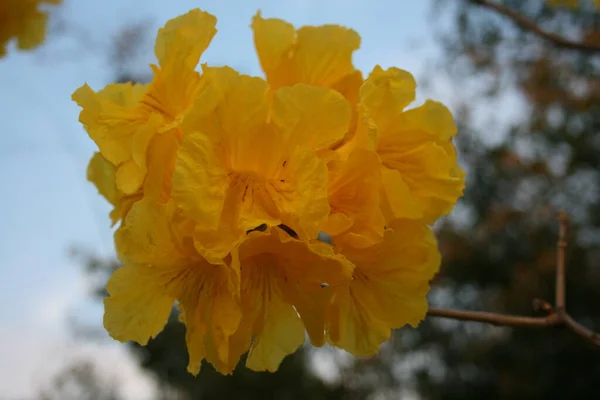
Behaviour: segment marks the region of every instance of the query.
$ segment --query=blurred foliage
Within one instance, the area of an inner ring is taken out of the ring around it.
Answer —
[[[431,300],[439,306],[489,310],[533,316],[532,299],[541,298],[553,301],[555,256],[557,229],[556,212],[564,208],[571,218],[567,262],[567,307],[574,317],[590,328],[600,329],[600,267],[598,257],[600,238],[600,53],[559,49],[550,42],[517,27],[507,19],[468,1],[464,0],[451,5],[439,0],[437,18],[451,21],[437,32],[444,53],[438,68],[459,85],[451,86],[458,98],[459,150],[468,172],[467,190],[456,214],[441,227],[439,234],[444,264]],[[420,328],[418,343],[411,351],[434,348],[444,371],[436,376],[426,367],[419,374],[419,391],[429,399],[493,398],[595,398],[600,387],[600,351],[564,330],[537,330],[492,328],[430,320]],[[600,44],[600,14],[590,6],[577,9],[552,9],[543,1],[498,1],[537,23],[542,29],[584,42]],[[507,114],[517,115],[513,120],[507,120]]]
[[[456,117],[460,132],[457,142],[461,160],[468,172],[468,187],[454,215],[439,225],[439,238],[444,264],[431,292],[430,301],[436,306],[484,310],[524,315],[538,315],[531,304],[536,297],[553,301],[557,211],[564,208],[570,216],[569,246],[567,252],[567,307],[572,316],[591,329],[600,330],[600,188],[600,54],[555,48],[550,42],[517,27],[507,19],[466,0],[454,2],[434,1],[434,21],[443,54],[430,68],[427,80],[444,75],[455,98]],[[309,353],[305,349],[287,358],[277,374],[254,373],[240,366],[232,376],[222,376],[206,365],[196,379],[187,374],[183,327],[174,315],[163,332],[145,348],[129,345],[142,364],[166,386],[177,388],[183,399],[239,398],[244,399],[330,399],[397,398],[407,392],[417,392],[423,399],[552,399],[595,398],[600,390],[600,351],[564,329],[516,329],[428,318],[418,330],[399,330],[377,356],[337,365],[342,378],[335,384],[325,384],[310,371],[307,362]],[[498,2],[532,19],[545,30],[600,46],[600,14],[591,7],[575,9],[553,9],[543,0],[520,1],[504,0]],[[117,81],[149,79],[132,73],[127,62],[127,43],[116,44]],[[91,257],[88,263],[91,270],[109,272],[118,265]],[[131,43],[132,32],[120,38]],[[100,289],[106,281],[106,275],[97,282]],[[96,295],[105,296],[101,288]]]
[[[91,362],[85,361],[80,361],[68,366],[57,374],[52,381],[50,387],[43,390],[38,396],[39,400],[121,400],[112,382],[102,378]]]

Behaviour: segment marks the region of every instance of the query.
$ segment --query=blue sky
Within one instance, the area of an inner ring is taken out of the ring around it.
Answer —
[[[70,100],[71,93],[85,82],[98,90],[113,78],[107,55],[112,38],[126,24],[149,21],[153,32],[167,20],[198,6],[216,15],[218,19],[218,33],[202,61],[214,65],[230,65],[245,73],[260,75],[260,68],[254,52],[249,24],[257,10],[261,9],[263,16],[283,18],[297,25],[335,23],[354,28],[362,35],[361,49],[355,55],[355,65],[366,73],[376,64],[399,67],[411,71],[418,79],[436,52],[428,15],[431,11],[429,1],[367,0],[295,0],[261,1],[240,0],[222,1],[107,0],[100,2],[88,0],[66,0],[62,7],[51,15],[54,21],[64,21],[65,30],[56,32],[41,49],[30,53],[19,53],[12,49],[7,57],[0,61],[0,194],[0,357],[0,387],[8,389],[6,395],[23,396],[31,393],[32,375],[46,363],[48,347],[62,349],[67,339],[66,317],[70,312],[92,323],[101,324],[101,309],[86,303],[86,286],[80,265],[69,257],[68,250],[73,246],[83,247],[101,255],[112,255],[112,234],[108,218],[109,206],[85,179],[85,168],[96,147],[78,123],[79,108]],[[441,90],[436,98],[452,106],[453,93]],[[147,63],[154,62],[151,39],[143,52]],[[19,350],[31,353],[25,362],[18,362],[14,349],[18,344]],[[418,98],[423,99],[428,93],[420,91]]]

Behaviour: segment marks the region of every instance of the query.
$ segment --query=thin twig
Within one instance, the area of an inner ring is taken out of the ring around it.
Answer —
[[[458,320],[486,323],[499,326],[535,327],[543,328],[556,325],[560,322],[557,314],[553,313],[545,317],[529,317],[495,313],[475,311],[469,311],[448,309],[430,308],[427,313],[428,316],[436,317],[440,317]]]
[[[596,346],[600,346],[600,335],[597,333],[583,326],[577,322],[568,314],[564,314],[563,318],[563,322],[566,327],[573,332],[578,335],[586,339]]]
[[[427,311],[427,316],[444,318],[465,321],[487,323],[498,326],[507,326],[537,328],[544,328],[556,326],[563,326],[578,335],[586,339],[593,344],[600,347],[600,335],[581,325],[570,316],[566,309],[566,299],[565,278],[566,274],[565,257],[567,222],[566,212],[560,212],[559,217],[560,227],[557,248],[555,307],[551,306],[547,301],[539,299],[534,300],[534,308],[549,313],[544,317],[530,317],[477,311],[455,310],[451,309],[431,308]]]
[[[469,0],[473,3],[485,7],[505,16],[525,30],[535,34],[540,37],[553,43],[559,47],[581,51],[596,52],[600,52],[600,46],[588,43],[573,41],[556,34],[544,31],[534,22],[530,18],[525,17],[505,6],[497,3],[486,0]]]

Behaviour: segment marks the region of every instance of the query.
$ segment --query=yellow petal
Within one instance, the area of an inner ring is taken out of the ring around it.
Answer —
[[[364,83],[360,90],[360,99],[361,103],[366,109],[375,122],[380,131],[386,131],[392,128],[395,123],[395,119],[403,110],[407,105],[414,101],[415,97],[416,82],[413,77],[409,72],[396,68],[390,68],[384,71],[380,66],[376,66]]]
[[[351,106],[352,114],[348,132],[343,140],[338,146],[350,140],[356,131],[359,117],[359,97],[360,89],[363,83],[363,77],[361,71],[357,70],[346,76],[331,87],[344,96]]]
[[[167,120],[177,120],[192,104],[196,92],[200,84],[200,76],[195,70],[201,56],[209,45],[216,32],[216,19],[212,14],[195,9],[167,22],[165,26],[159,30],[155,46],[155,51],[161,68],[153,66],[154,77],[144,101],[148,111],[157,111],[166,116]]]
[[[391,332],[390,326],[374,318],[371,314],[367,306],[362,303],[360,298],[356,297],[350,287],[346,288],[337,290],[327,313],[328,322],[327,329],[328,341],[332,344],[349,352],[357,356],[369,356],[378,352],[382,343],[389,339]]]
[[[343,139],[349,127],[351,112],[349,103],[337,92],[331,89],[315,87],[301,84],[290,87],[282,88],[274,92],[272,119],[282,132],[288,132],[289,137],[295,141],[288,141],[288,145],[298,145],[317,150],[324,149]]]
[[[462,194],[464,186],[464,173],[457,164],[456,152],[449,139],[456,134],[456,128],[450,113],[442,104],[428,100],[423,106],[403,113],[396,119],[396,125],[388,130],[381,133],[379,137],[378,152],[385,166],[390,169],[398,171],[402,179],[408,186],[411,194],[422,204],[424,213],[428,214],[430,220],[440,216],[439,212],[447,213]],[[441,202],[449,206],[439,207]],[[428,204],[439,204],[435,207]]]
[[[360,37],[354,30],[335,25],[325,25],[320,27],[305,26],[298,29],[296,50],[294,55],[296,68],[299,78],[298,82],[322,86],[332,86],[354,70],[352,63],[352,53],[360,47]]]
[[[171,226],[176,208],[173,203],[164,205],[158,204],[150,199],[145,198],[133,205],[122,225],[115,234],[115,243],[118,255],[123,264],[150,265],[167,268],[173,268],[177,266],[185,266],[189,263],[180,247],[178,238],[172,233]]]
[[[172,182],[180,141],[177,135],[172,132],[167,132],[160,135],[155,135],[147,148],[147,169],[146,180],[144,186],[144,195],[161,203],[166,203],[170,198],[172,186]]]
[[[283,305],[265,303],[277,295],[279,301],[286,303],[288,308],[293,310],[292,305],[301,318],[314,345],[320,346],[324,344],[325,313],[332,294],[331,288],[346,284],[351,279],[353,266],[342,256],[336,254],[331,246],[316,241],[308,243],[291,238],[288,234],[278,228],[273,228],[270,233],[252,232],[249,237],[239,248],[243,284],[242,291],[242,304],[246,304],[249,308],[246,312],[254,316],[249,322],[255,326],[254,333],[257,337],[262,337],[262,324],[278,329],[276,322],[270,320],[277,318],[278,313],[288,314]],[[279,340],[268,335],[260,342]],[[270,287],[275,288],[273,293],[264,293]],[[255,304],[263,304],[263,309],[256,307]],[[268,310],[272,306],[277,310]]]
[[[116,179],[117,185],[120,191],[124,193],[129,194],[135,193],[142,183],[144,178],[143,170],[137,165],[133,159],[131,159],[119,165],[116,171]]]
[[[329,316],[329,338],[332,343],[356,355],[374,354],[389,334],[389,329],[399,328],[407,324],[415,326],[424,318],[427,308],[426,296],[429,289],[429,282],[439,269],[440,257],[435,238],[430,228],[420,221],[404,220],[395,220],[385,234],[383,242],[365,249],[344,249],[344,255],[355,265],[354,277],[349,286],[336,291]]]
[[[45,37],[48,15],[43,12],[34,10],[27,15],[27,17],[22,21],[22,25],[20,32],[17,36],[18,40],[17,45],[19,49],[26,50],[32,49],[40,45],[43,41]]]
[[[384,215],[386,222],[399,218],[409,218],[418,219],[422,217],[424,210],[424,204],[420,203],[411,190],[398,171],[384,167],[381,171],[382,175],[382,186],[380,192],[381,204],[381,209]]]
[[[115,167],[110,163],[98,152],[95,152],[88,165],[87,172],[87,179],[95,185],[101,195],[110,203],[114,206],[117,204],[119,196],[115,181]]]
[[[96,93],[86,84],[73,93],[72,97],[82,109],[79,120],[85,127],[91,138],[95,141],[104,157],[113,164],[117,165],[131,158],[131,151],[132,138],[137,129],[145,123],[144,115],[131,106],[137,99],[139,92],[136,87],[129,84],[113,84]]]
[[[241,299],[245,314],[250,315],[246,322],[251,324],[254,337],[246,364],[248,368],[258,371],[276,371],[284,357],[294,352],[305,340],[304,328],[298,315],[291,304],[284,301],[284,290],[282,286],[285,278],[283,268],[278,268],[277,261],[270,254],[259,255],[249,257],[240,254],[242,276]]]
[[[358,244],[362,247],[374,244],[382,240],[385,222],[379,206],[380,201],[378,192],[381,184],[381,163],[376,153],[362,149],[357,149],[344,161],[332,161],[328,164],[329,174],[329,181],[328,185],[329,201],[332,210],[329,218],[342,214],[351,220],[352,224],[345,230],[336,232],[328,232],[325,227],[324,231],[332,236],[335,244],[339,247]]]
[[[253,19],[252,25],[255,45],[260,62],[269,82],[273,89],[284,86],[291,86],[297,83],[305,83],[310,85],[331,87],[348,75],[354,72],[354,68],[352,64],[352,54],[360,45],[360,36],[354,31],[337,25],[326,25],[317,27],[307,26],[301,28],[295,33],[292,25],[278,19],[263,19],[258,12]]]
[[[375,151],[377,149],[378,131],[377,127],[372,119],[366,111],[365,107],[359,105],[356,112],[357,118],[355,129],[349,131],[349,132],[339,145],[334,146],[335,152],[342,160],[346,160],[355,149],[363,149]]]
[[[292,228],[301,239],[305,240],[317,238],[318,228],[321,222],[330,213],[330,207],[327,200],[327,167],[311,150],[297,150],[289,158],[278,178],[277,194],[272,194],[276,201],[282,223]]]
[[[267,19],[263,19],[259,11],[253,18],[251,26],[253,30],[255,48],[262,68],[270,84],[275,88],[289,84],[289,79],[286,75],[283,69],[290,67],[288,56],[295,42],[295,38],[296,34],[293,25],[282,20],[273,18]]]
[[[132,340],[144,345],[164,328],[169,316],[175,299],[168,294],[166,287],[171,279],[177,274],[177,270],[161,269],[157,267],[146,265],[136,266],[132,265],[122,267],[116,270],[107,283],[107,289],[109,297],[104,300],[105,309],[104,318],[104,326],[113,338],[122,342]]]
[[[180,285],[176,290],[186,327],[186,340],[189,356],[188,371],[195,375],[199,372],[202,360],[206,358],[220,373],[231,373],[240,359],[230,359],[229,352],[229,338],[236,332],[241,316],[241,311],[235,297],[235,289],[232,279],[232,269],[226,265],[211,265],[205,262],[187,270],[185,277],[179,281]]]
[[[215,27],[217,22],[216,17],[206,12],[197,9],[193,9],[187,13],[176,18],[169,20],[164,27],[159,29],[155,46],[155,52],[161,66],[164,67],[168,64],[171,63],[178,68],[183,68],[194,69],[198,63],[202,54],[208,47],[217,31]]]
[[[120,220],[125,217],[134,203],[141,199],[141,193],[136,193],[132,195],[125,195],[117,190],[116,179],[116,169],[114,165],[106,160],[99,152],[96,152],[90,161],[87,171],[87,179],[95,184],[100,194],[106,198],[114,207],[110,214],[113,225]]]

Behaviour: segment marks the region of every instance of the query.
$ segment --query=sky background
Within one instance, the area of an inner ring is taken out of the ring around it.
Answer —
[[[201,61],[214,65],[230,65],[246,74],[261,75],[249,26],[252,16],[260,9],[264,17],[279,17],[299,26],[334,23],[354,28],[362,37],[361,49],[355,53],[354,64],[366,74],[376,65],[400,67],[413,73],[419,81],[438,52],[430,19],[430,1],[366,0],[290,0],[268,1],[238,0],[203,1],[125,0],[66,0],[51,15],[54,27],[45,45],[33,52],[19,54],[12,45],[7,56],[0,61],[0,227],[0,398],[26,398],[33,395],[40,384],[45,385],[56,371],[74,358],[92,358],[108,374],[117,363],[127,381],[122,387],[127,398],[143,399],[151,395],[152,387],[126,356],[124,348],[106,337],[94,343],[75,340],[69,332],[67,319],[72,316],[93,326],[101,326],[102,306],[88,300],[88,287],[80,262],[69,255],[69,248],[78,247],[108,258],[113,254],[108,204],[85,179],[86,165],[96,148],[78,122],[79,108],[70,100],[71,92],[86,82],[97,91],[116,77],[108,56],[113,39],[125,25],[143,22],[150,24],[151,37],[141,48],[142,69],[155,60],[152,50],[155,31],[169,19],[198,7],[217,15],[218,33]],[[460,93],[453,93],[440,73],[434,89],[418,89],[418,101],[431,96],[452,107]]]

